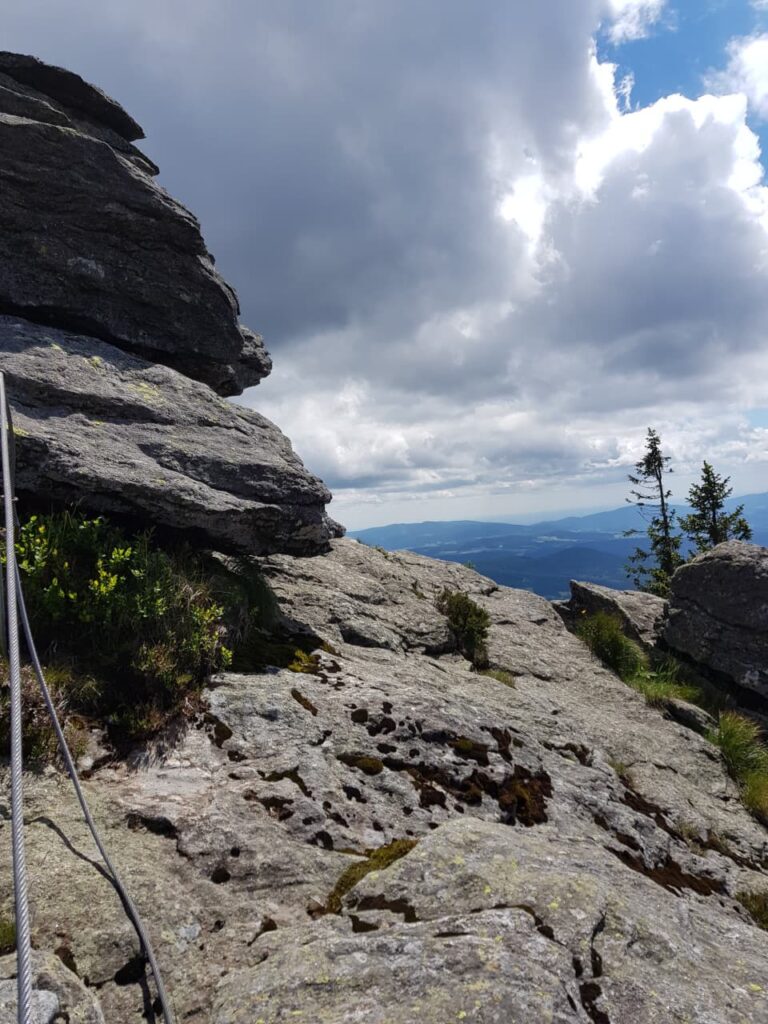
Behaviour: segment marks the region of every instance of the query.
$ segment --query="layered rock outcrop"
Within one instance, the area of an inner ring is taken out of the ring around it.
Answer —
[[[698,664],[763,699],[768,699],[768,548],[732,540],[717,546],[677,570],[672,579],[668,618],[664,631],[664,641],[674,650],[683,654]]]
[[[163,366],[151,364],[94,338],[32,324],[17,318],[0,316],[0,366],[6,374],[12,399],[18,458],[16,485],[20,494],[42,494],[62,502],[71,502],[194,535],[217,548],[260,554],[274,549],[299,553],[321,549],[332,528],[323,510],[331,495],[318,479],[306,471],[286,438],[271,422],[255,412],[235,406],[203,386]]]
[[[263,564],[290,634],[316,637],[317,651],[304,673],[275,668],[214,679],[206,713],[153,757],[101,766],[86,780],[87,793],[154,938],[178,1019],[195,1024],[273,1024],[289,1019],[338,1024],[462,1020],[491,1024],[558,1022],[758,1024],[768,1018],[764,969],[768,940],[735,897],[768,891],[768,832],[745,811],[715,749],[697,734],[665,719],[597,663],[544,599],[496,584],[461,566],[336,541],[328,554],[307,559],[271,555]],[[42,956],[54,950],[96,997],[106,1021],[141,1024],[149,1000],[134,938],[114,893],[101,874],[66,781],[51,772],[28,781],[27,835],[36,944]],[[491,615],[488,655],[498,678],[478,674],[456,653],[448,625],[433,602],[443,587],[468,592]],[[417,843],[403,858],[343,890],[338,879],[369,851],[398,839]],[[2,860],[0,892],[8,894],[9,864]]]
[[[239,323],[237,296],[216,272],[195,218],[153,180],[156,168],[132,143],[144,135],[134,120],[114,101],[75,74],[22,55],[0,52],[0,369],[8,373],[10,397],[17,420],[19,489],[45,501],[79,501],[84,508],[126,513],[141,522],[189,531],[210,546],[231,552],[318,551],[340,530],[323,512],[331,496],[319,480],[306,471],[279,429],[256,413],[226,405],[218,396],[237,394],[269,373],[271,363],[260,338]]]

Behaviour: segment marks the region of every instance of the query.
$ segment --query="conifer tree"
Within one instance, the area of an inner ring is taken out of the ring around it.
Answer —
[[[732,513],[725,513],[724,508],[726,499],[731,495],[733,488],[729,486],[730,477],[722,478],[707,461],[703,461],[701,482],[691,486],[688,497],[689,503],[694,511],[680,520],[680,525],[682,529],[696,545],[697,552],[703,552],[720,543],[733,539],[749,541],[753,533],[742,513],[745,506],[739,505]]]
[[[660,437],[656,431],[649,427],[647,434],[645,456],[635,465],[635,474],[629,474],[629,479],[633,486],[627,501],[637,506],[648,520],[647,533],[649,544],[647,548],[638,547],[629,558],[626,568],[627,574],[638,589],[664,597],[668,594],[671,577],[675,570],[684,560],[680,552],[682,536],[676,529],[676,513],[669,503],[672,492],[666,487],[665,476],[673,470],[669,467],[670,457],[663,454]],[[624,535],[629,536],[639,534],[639,530],[630,530]]]

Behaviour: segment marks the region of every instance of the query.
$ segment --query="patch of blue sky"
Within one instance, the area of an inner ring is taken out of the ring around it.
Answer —
[[[678,93],[694,99],[706,91],[705,78],[709,72],[721,70],[727,65],[727,44],[732,38],[768,30],[768,8],[759,11],[747,0],[669,0],[667,10],[662,20],[645,39],[632,40],[614,46],[606,36],[598,39],[598,54],[602,60],[608,60],[618,65],[617,80],[630,73],[633,77],[632,106],[646,106],[664,96]],[[764,167],[768,165],[768,123],[749,117],[749,125],[760,139]]]
[[[747,410],[745,414],[750,426],[757,428],[768,428],[768,408],[763,407]]]

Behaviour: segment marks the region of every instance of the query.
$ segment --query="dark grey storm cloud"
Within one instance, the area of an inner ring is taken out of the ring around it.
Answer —
[[[768,200],[743,96],[661,100],[651,108],[623,113],[611,68],[595,58],[594,37],[601,24],[616,37],[637,36],[665,11],[664,0],[543,0],[539,3],[455,0],[151,0],[29,0],[4,15],[3,44],[74,68],[118,98],[147,129],[146,151],[162,166],[161,181],[197,214],[222,272],[239,290],[245,323],[263,333],[276,361],[274,376],[245,398],[278,420],[312,468],[342,490],[340,511],[390,501],[389,520],[415,501],[429,514],[486,514],[516,496],[596,481],[622,478],[649,421],[662,425],[682,459],[694,459],[697,434],[737,463],[768,444],[737,411],[768,403],[763,379],[768,286]]]

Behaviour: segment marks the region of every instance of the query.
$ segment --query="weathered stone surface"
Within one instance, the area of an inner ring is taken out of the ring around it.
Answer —
[[[206,382],[221,394],[236,394],[268,375],[271,364],[259,338],[238,325],[239,308],[234,292],[217,273],[202,238],[197,220],[133,162],[133,154],[125,155],[94,136],[91,124],[82,131],[0,112],[0,311],[17,314],[34,321],[83,331]]]
[[[80,503],[83,508],[127,514],[143,522],[192,532],[213,548],[258,553],[273,551],[316,552],[339,530],[325,515],[324,506],[331,498],[323,484],[305,469],[285,436],[265,417],[225,401],[210,389],[163,366],[155,366],[95,339],[33,324],[17,318],[0,316],[0,367],[6,374],[16,433],[17,489],[44,499]]]
[[[678,569],[672,579],[668,618],[663,637],[671,648],[686,655],[705,668],[726,677],[731,682],[768,699],[768,548],[732,541],[718,546]]]
[[[244,1024],[258,1018],[270,1023],[295,1016],[327,1024],[423,1021],[431,1024],[464,1019],[490,1024],[605,1021],[650,1024],[672,1021],[757,1021],[768,1015],[768,996],[764,984],[765,935],[712,901],[677,899],[651,881],[627,870],[616,857],[587,839],[563,835],[559,829],[512,830],[487,822],[457,819],[424,838],[411,853],[384,872],[366,877],[346,899],[346,912],[373,930],[363,933],[320,925],[300,937],[294,932],[265,936],[266,961],[257,969],[231,973],[222,983],[213,1019],[216,1024]],[[727,935],[739,953],[724,987],[722,941]]]
[[[51,954],[41,954],[34,951],[33,956],[33,1024],[57,1024],[66,1020],[70,1024],[104,1024],[104,1019],[94,994],[86,988],[74,973],[65,966],[59,956]],[[0,958],[0,1024],[17,1024],[16,960],[15,954]]]
[[[328,554],[304,560],[272,555],[265,566],[291,628],[313,633],[333,649],[319,650],[314,675],[275,669],[247,676],[223,675],[214,681],[206,717],[150,756],[96,769],[85,785],[116,861],[148,923],[180,1021],[222,1024],[308,1020],[332,1024],[472,1020],[488,1024],[550,1020],[564,1022],[762,1024],[768,1017],[764,971],[768,935],[754,926],[734,898],[742,890],[768,890],[768,832],[747,814],[713,747],[702,737],[664,718],[596,662],[543,598],[501,587],[463,567],[337,540]],[[113,891],[92,862],[93,852],[65,780],[52,771],[27,778],[27,833],[35,941],[42,952],[57,948],[94,987],[109,1024],[141,1024],[146,999],[139,983],[125,983],[138,948]],[[474,672],[458,654],[432,602],[443,587],[468,591],[490,614],[489,658],[514,678],[514,687]],[[350,889],[339,915],[321,913],[339,875],[363,853],[396,837],[420,840],[408,856]],[[0,839],[0,914],[8,909],[7,821]]]
[[[571,597],[567,605],[568,613],[575,623],[581,614],[593,614],[597,612],[607,612],[616,616],[622,623],[625,634],[647,650],[655,648],[661,631],[666,610],[666,601],[658,596],[637,591],[621,591],[587,582],[570,581]]]
[[[0,72],[20,83],[28,86],[62,104],[111,129],[128,141],[132,141],[144,138],[144,131],[129,114],[114,100],[97,87],[86,82],[74,72],[45,63],[33,56],[0,50]]]
[[[18,82],[7,75],[0,72],[0,113],[10,114],[45,123],[69,128],[109,143],[112,147],[128,157],[138,168],[153,176],[160,172],[157,166],[135,146],[111,128],[99,122],[87,118],[81,113],[69,109],[34,89]]]

